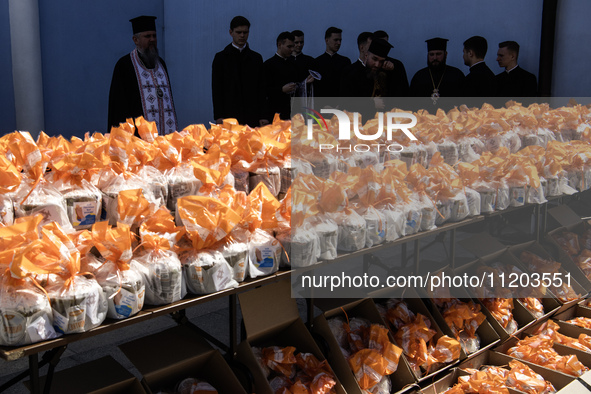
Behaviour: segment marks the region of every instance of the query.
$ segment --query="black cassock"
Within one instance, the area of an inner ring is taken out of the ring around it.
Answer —
[[[502,97],[533,97],[537,96],[537,80],[534,74],[530,73],[518,66],[509,72],[504,71],[501,73],[496,75],[497,91],[497,96]]]
[[[128,54],[119,59],[114,68],[109,94],[108,117],[108,123],[107,132],[109,132],[112,126],[118,127],[120,123],[125,122],[127,118],[135,118],[141,116],[147,118],[143,111],[140,92],[137,78],[130,54]],[[163,59],[159,58],[159,60],[168,76],[166,65]]]
[[[317,71],[314,68],[314,58],[308,55],[302,54],[295,56],[290,56],[289,61],[293,63],[296,68],[297,73],[296,78],[296,82],[300,83],[304,81],[309,75],[309,70]]]
[[[495,75],[485,63],[484,61],[470,67],[470,71],[466,78],[466,88],[465,92],[467,97],[492,97],[496,95],[496,86]]]
[[[267,104],[270,112],[268,116],[271,121],[275,113],[279,113],[282,120],[289,120],[291,116],[291,96],[282,91],[282,87],[287,84],[293,82],[297,82],[297,71],[293,62],[282,58],[276,54],[264,62],[264,66],[266,93],[268,104]]]
[[[409,85],[407,76],[405,68],[402,62],[396,59],[390,58],[386,58],[386,60],[392,62],[395,69],[386,71],[388,78],[392,80],[391,86],[390,97],[409,97]]]
[[[360,99],[347,103],[347,110],[362,113],[363,123],[374,117],[375,113],[389,110],[392,108],[376,108],[373,97],[381,97],[385,98],[392,97],[396,97],[396,93],[399,88],[400,81],[394,72],[380,71],[373,75],[370,73],[370,69],[366,67],[358,60],[345,69],[341,81],[340,95],[343,97],[354,97]]]
[[[410,95],[414,97],[431,97],[434,89],[438,87],[440,97],[460,97],[464,95],[464,81],[465,77],[461,70],[452,66],[446,65],[444,69],[436,70],[432,70],[432,79],[428,69],[430,68],[426,67],[416,72],[411,81],[410,86]]]
[[[265,119],[266,112],[265,103],[265,90],[263,70],[263,61],[261,55],[250,49],[248,45],[241,51],[230,44],[215,55],[212,65],[212,92],[214,119],[225,118],[236,118],[240,124],[246,124],[252,127],[258,127],[260,119]]]
[[[346,67],[351,64],[350,60],[346,57],[342,56],[336,53],[331,56],[326,52],[315,59],[314,70],[321,74],[321,80],[314,82],[314,93],[316,97],[339,97],[340,83],[343,72]]]

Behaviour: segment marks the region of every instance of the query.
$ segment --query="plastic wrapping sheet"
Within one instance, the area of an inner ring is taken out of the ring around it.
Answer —
[[[27,216],[33,216],[39,214],[43,216],[43,219],[39,226],[41,227],[51,222],[57,222],[62,228],[69,229],[73,229],[67,213],[66,201],[60,192],[48,183],[43,181],[34,187],[24,182],[14,196],[14,210],[15,218],[19,218]]]
[[[20,346],[54,338],[58,336],[53,327],[53,314],[49,299],[39,288],[34,285],[30,279],[19,280],[12,278],[9,273],[0,276],[0,346]]]
[[[351,252],[359,250],[365,246],[366,240],[366,221],[358,214],[355,211],[347,209],[347,210],[330,214],[330,216],[338,226],[338,242],[337,249],[346,252]]]
[[[12,198],[8,195],[0,194],[0,224],[7,226],[11,226],[14,222],[14,210]]]
[[[183,279],[181,263],[176,253],[169,250],[157,249],[152,249],[143,252],[134,257],[131,261],[130,266],[141,274],[145,285],[145,303],[149,305],[165,305],[179,300],[185,296],[186,292],[186,285]]]
[[[53,322],[54,328],[57,333],[67,334],[85,332],[100,325],[105,319],[107,314],[108,308],[107,300],[101,287],[95,279],[88,279],[82,276],[73,276],[71,280],[66,283],[62,280],[52,283],[45,287],[51,302],[51,306],[53,310]]]
[[[79,185],[71,183],[65,183],[59,182],[55,185],[62,194],[65,200],[68,216],[72,225],[76,229],[81,229],[90,228],[96,222],[100,221],[102,210],[102,195],[100,190],[85,180],[82,180]]]
[[[165,175],[168,181],[168,195],[167,208],[172,211],[176,211],[177,207],[177,200],[182,197],[188,196],[197,195],[203,183],[195,177],[192,166],[184,165],[172,169],[165,172]]]
[[[234,272],[224,257],[221,252],[213,250],[201,250],[199,251],[191,251],[181,256],[184,277],[188,291],[193,294],[208,294],[227,289],[237,287],[239,283],[234,280]]]
[[[142,276],[135,269],[130,269],[121,271],[114,262],[106,262],[94,273],[97,281],[105,293],[108,305],[107,317],[114,319],[123,319],[137,314],[143,307],[145,295],[145,287]]]
[[[299,268],[311,266],[316,264],[321,254],[320,243],[320,238],[310,225],[304,225],[304,226],[277,233],[276,237],[282,245],[284,250],[282,254],[282,262],[284,261],[285,265],[295,268]]]
[[[281,190],[281,175],[280,168],[276,166],[271,166],[267,168],[260,168],[255,171],[250,173],[249,182],[249,189],[252,190],[260,183],[263,183],[268,188],[272,195],[276,197],[278,196]]]
[[[269,234],[262,230],[257,229],[249,235],[248,242],[249,248],[248,261],[248,273],[249,277],[254,278],[271,274],[278,270],[281,259],[281,255],[283,250],[279,241]]]

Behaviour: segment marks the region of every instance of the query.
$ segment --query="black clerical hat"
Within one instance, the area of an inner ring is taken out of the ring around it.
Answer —
[[[375,55],[382,57],[387,57],[389,50],[393,47],[390,43],[383,39],[374,39],[372,40],[370,45],[368,51]]]
[[[155,21],[156,17],[154,16],[140,16],[129,20],[132,24],[133,34],[135,34],[147,31],[156,31]]]
[[[426,40],[428,48],[428,51],[437,50],[441,50],[446,51],[446,48],[448,39],[436,37],[431,39]]]

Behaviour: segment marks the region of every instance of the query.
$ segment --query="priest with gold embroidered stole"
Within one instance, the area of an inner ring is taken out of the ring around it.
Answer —
[[[128,118],[143,116],[146,120],[155,122],[160,135],[168,134],[177,130],[177,120],[168,72],[164,60],[158,56],[155,16],[141,16],[130,20],[133,30],[133,40],[136,47],[131,53],[120,58],[114,69],[109,95],[108,124],[108,132],[112,126],[117,126]]]
[[[432,39],[426,40],[428,48],[428,67],[422,69],[416,72],[411,81],[410,88],[410,94],[414,97],[431,97],[435,99],[439,97],[460,97],[464,96],[464,83],[465,77],[461,70],[446,64],[447,54],[447,39],[437,37]]]

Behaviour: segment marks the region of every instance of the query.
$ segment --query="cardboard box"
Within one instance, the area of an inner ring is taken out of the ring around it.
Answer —
[[[255,357],[252,347],[262,348],[272,346],[294,346],[297,352],[311,353],[321,361],[325,360],[324,356],[308,330],[300,318],[296,302],[291,297],[290,280],[284,280],[245,292],[238,294],[247,336],[245,340],[238,346],[237,359],[249,368],[254,378],[254,391],[258,394],[274,394]],[[338,394],[345,394],[346,392],[335,373],[336,384],[335,389]]]
[[[479,369],[483,366],[499,366],[509,370],[508,363],[514,359],[502,354],[488,351],[463,362],[457,367],[452,370],[452,372],[431,385],[426,387],[421,391],[425,394],[435,394],[443,392],[457,383],[459,376],[470,375],[463,370],[468,368]],[[528,363],[524,363],[541,376],[552,384],[557,391],[567,386],[573,379],[544,368]],[[522,393],[522,391],[510,388],[509,393]]]
[[[578,379],[575,379],[569,384],[565,387],[557,392],[557,394],[584,394],[589,393],[590,389],[591,388],[587,387],[581,383]]]
[[[480,339],[480,348],[475,352],[469,354],[462,348],[462,360],[470,357],[474,357],[485,352],[495,346],[500,342],[500,338],[487,319],[481,324],[476,331],[476,333]],[[444,333],[444,334],[454,338],[453,332],[445,320],[442,312],[431,297],[425,297],[421,299],[427,308],[428,308],[436,322]],[[459,292],[463,293],[464,297],[454,297],[465,303],[472,301],[480,305],[477,300],[473,300],[464,289],[454,289],[454,295]],[[452,275],[452,273],[445,269],[447,275]]]
[[[509,248],[509,252],[514,256],[516,260],[520,261],[520,256],[522,252],[527,251],[531,252],[544,259],[554,260],[548,251],[542,247],[542,245],[535,241],[531,241],[526,243],[514,246]],[[548,297],[542,298],[542,303],[544,307],[545,314],[542,320],[556,313],[559,313],[571,307],[579,301],[576,300],[564,302],[556,298],[553,294],[552,297]],[[588,292],[573,278],[571,284],[572,289],[581,296]],[[563,280],[566,276],[566,271],[563,266],[560,270]]]
[[[580,362],[587,367],[591,367],[591,353],[585,352],[556,343],[554,343],[553,347],[558,354],[564,356],[575,355]],[[494,351],[503,354],[507,355],[507,351],[512,347],[516,346],[518,341],[528,336],[528,333],[522,332],[519,336],[511,338],[506,342],[494,349]],[[535,326],[530,328],[528,331],[530,333],[534,332],[542,323],[540,323]],[[576,378],[574,376],[562,373],[563,375],[568,376],[572,378]],[[557,373],[561,373],[557,371],[553,371]]]
[[[337,317],[341,317],[346,321],[355,317],[367,320],[373,324],[379,324],[387,328],[371,298],[347,302],[347,300],[338,299],[328,300],[317,300],[316,304],[320,309],[324,309],[324,313],[318,316],[314,319],[313,330],[324,338],[327,342],[329,349],[327,359],[335,372],[346,389],[348,393],[363,394],[363,390],[359,386],[352,371],[347,361],[340,350],[338,342],[332,333],[327,320]],[[411,370],[404,355],[401,355],[398,367],[394,373],[390,375],[390,379],[392,386],[392,393],[400,393],[410,391],[414,386],[415,380],[415,376]],[[390,341],[395,344],[391,334],[390,335]]]
[[[562,226],[549,232],[545,238],[548,243],[555,246],[551,253],[557,261],[561,262],[566,270],[571,273],[573,277],[587,292],[591,291],[591,282],[570,256],[564,251],[554,238],[554,236],[558,235],[565,231],[569,231],[581,235],[590,227],[588,223],[580,218],[577,214],[568,207],[564,205],[560,205],[549,210],[548,213]]]
[[[582,317],[591,318],[591,309],[586,307],[581,307],[580,305],[576,305],[576,306],[554,316],[553,319],[562,327],[570,327],[567,329],[577,329],[581,333],[591,335],[591,329],[584,328],[567,322],[567,321],[577,317]]]
[[[106,356],[99,359],[57,372],[53,376],[50,393],[54,393],[59,394],[64,393],[115,394],[141,394],[145,393],[144,389],[137,378],[110,356]],[[40,378],[40,388],[44,387],[46,376]],[[30,382],[26,382],[25,386],[30,387]]]
[[[235,375],[218,350],[214,349],[210,344],[197,333],[189,327],[182,325],[123,344],[118,346],[136,367],[143,377],[142,382],[147,393],[154,393],[164,390],[173,390],[178,383],[187,378],[195,378],[206,381],[217,389],[219,393],[237,394],[246,392]]]
[[[508,247],[503,245],[494,238],[485,233],[480,233],[466,240],[459,242],[463,247],[476,255],[480,259],[452,271],[457,275],[462,275],[466,274],[479,276],[476,271],[479,266],[488,266],[493,263],[498,262],[515,266],[525,273],[526,271],[510,252]],[[507,331],[492,315],[479,298],[478,301],[481,304],[483,313],[487,316],[488,321],[503,341],[521,332],[536,321],[535,317],[527,310],[519,300],[514,299],[513,319],[518,323],[518,330],[512,334]],[[476,299],[477,295],[474,291],[469,291],[468,294]],[[507,290],[507,293],[512,293]]]
[[[399,288],[399,293],[395,298],[404,300],[407,304],[410,310],[416,314],[421,314],[427,317],[431,322],[431,329],[436,331],[434,338],[435,344],[441,336],[447,335],[454,339],[454,337],[450,332],[444,333],[439,326],[437,322],[414,289],[410,288],[403,290]],[[423,376],[418,376],[415,372],[415,377],[418,382],[422,382],[426,380],[432,379],[434,375],[441,373],[443,371],[451,368],[461,360],[467,357],[466,353],[462,349],[460,352],[460,358],[453,362],[449,363],[442,367]],[[384,298],[379,298],[380,291],[373,293],[375,304],[383,304],[384,308],[388,299]],[[391,328],[392,338],[396,334],[390,325],[387,325]],[[392,294],[390,290],[387,295],[392,296]]]

